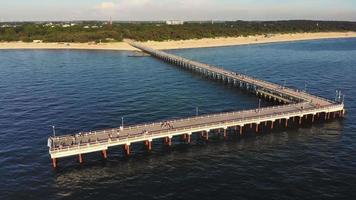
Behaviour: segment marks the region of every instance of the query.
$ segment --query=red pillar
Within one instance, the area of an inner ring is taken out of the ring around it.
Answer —
[[[130,154],[130,145],[125,144],[124,147],[126,156],[129,156]]]
[[[80,165],[81,164],[83,163],[83,159],[82,154],[79,154],[78,157]]]
[[[182,136],[183,140],[186,140],[187,134],[183,134]]]
[[[57,162],[56,158],[52,158],[52,164],[53,168],[56,168],[57,166]]]
[[[148,146],[147,144],[148,151],[151,151],[152,147],[152,141],[148,141]]]
[[[102,150],[102,155],[104,159],[107,159],[107,150]]]

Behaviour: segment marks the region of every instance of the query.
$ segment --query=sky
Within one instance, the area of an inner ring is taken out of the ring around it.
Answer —
[[[339,20],[356,21],[356,0],[0,0],[0,21],[47,21],[102,20],[111,20],[133,21],[170,20],[174,19],[179,20],[277,20],[300,19],[323,20]]]

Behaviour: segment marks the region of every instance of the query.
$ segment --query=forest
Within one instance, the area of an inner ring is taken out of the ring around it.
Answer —
[[[10,26],[3,23],[0,24],[0,41],[6,42],[11,41],[33,42],[35,40],[39,40],[45,42],[77,42],[81,43],[88,42],[106,42],[121,41],[126,38],[141,41],[153,40],[154,41],[177,40],[224,37],[231,37],[266,34],[287,33],[314,32],[329,32],[336,31],[340,32],[349,31],[356,31],[356,22],[338,21],[318,21],[296,20],[290,21],[246,21],[206,22],[186,22],[182,25],[167,25],[162,22],[115,22],[112,24],[105,22],[80,22],[69,26],[63,26],[64,22],[60,22],[50,25],[43,23],[28,22],[16,23]]]

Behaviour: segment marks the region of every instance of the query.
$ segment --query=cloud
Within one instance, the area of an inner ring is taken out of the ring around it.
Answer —
[[[298,1],[286,0],[191,0],[89,0],[82,0],[78,1],[68,0],[54,1],[33,0],[23,3],[22,0],[1,0],[0,13],[0,18],[7,20],[107,20],[111,18],[114,20],[167,20],[171,19],[190,20],[235,20],[239,19],[246,20],[264,20],[287,19],[313,19],[336,20],[356,20],[356,5],[355,0],[335,1],[337,0],[302,0]]]
[[[116,4],[112,2],[103,2],[98,5],[94,7],[97,9],[102,10],[110,10],[115,8],[116,6]]]

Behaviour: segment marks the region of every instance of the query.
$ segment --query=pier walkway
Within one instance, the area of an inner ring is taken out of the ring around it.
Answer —
[[[191,140],[191,134],[198,133],[206,139],[209,139],[209,132],[214,131],[221,132],[225,138],[228,130],[233,130],[239,134],[243,134],[244,129],[251,128],[258,133],[262,126],[272,129],[277,123],[287,127],[289,122],[300,123],[307,120],[314,121],[315,117],[319,119],[327,119],[335,117],[343,117],[344,113],[344,104],[341,102],[336,102],[309,94],[304,91],[297,90],[285,87],[280,85],[257,79],[253,77],[238,73],[229,71],[218,67],[194,61],[164,52],[156,50],[133,41],[125,41],[148,54],[182,68],[207,77],[248,91],[268,100],[276,102],[283,105],[241,111],[212,114],[174,120],[157,122],[97,131],[85,132],[48,138],[49,153],[54,167],[56,167],[58,158],[77,155],[80,163],[83,163],[83,154],[100,151],[105,159],[107,156],[107,148],[115,146],[123,145],[126,155],[130,155],[130,144],[138,142],[143,142],[146,146],[148,150],[152,150],[152,140],[163,139],[168,146],[172,145],[172,137],[181,135],[188,144]]]

